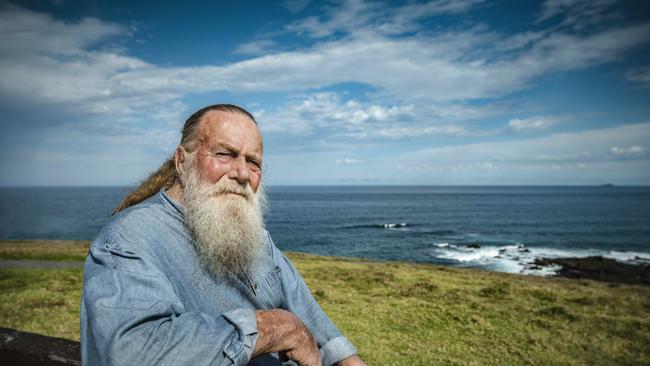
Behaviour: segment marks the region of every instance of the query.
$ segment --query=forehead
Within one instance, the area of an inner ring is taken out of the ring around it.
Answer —
[[[238,112],[218,111],[210,111],[203,116],[200,124],[199,133],[201,144],[211,147],[217,144],[227,144],[240,149],[262,152],[262,138],[256,124],[247,116]]]

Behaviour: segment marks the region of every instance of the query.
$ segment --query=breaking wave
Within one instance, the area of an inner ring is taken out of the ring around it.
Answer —
[[[381,223],[379,224],[369,224],[355,225],[347,226],[346,228],[352,229],[359,228],[369,228],[384,229],[403,228],[408,226],[409,227],[414,226],[406,223]]]
[[[474,267],[480,267],[503,272],[540,275],[545,276],[554,275],[562,268],[557,265],[550,265],[544,266],[536,263],[536,259],[549,258],[584,257],[601,256],[622,262],[633,264],[650,263],[650,253],[642,252],[608,250],[588,249],[565,249],[542,247],[530,247],[520,244],[497,246],[489,245],[483,246],[476,244],[454,244],[443,242],[433,243],[432,255],[436,258],[455,265]]]

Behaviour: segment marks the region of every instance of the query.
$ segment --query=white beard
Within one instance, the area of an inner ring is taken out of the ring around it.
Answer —
[[[216,277],[232,277],[252,269],[262,253],[264,241],[263,211],[266,204],[266,197],[261,183],[257,192],[253,192],[249,185],[243,186],[224,175],[215,185],[205,185],[200,182],[198,171],[195,167],[193,156],[188,156],[188,168],[183,178],[182,199],[186,224],[194,241],[199,258],[210,274]]]

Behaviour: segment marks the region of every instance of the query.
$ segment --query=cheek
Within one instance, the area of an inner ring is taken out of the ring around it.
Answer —
[[[227,173],[227,169],[223,165],[219,164],[216,160],[208,157],[209,158],[200,159],[198,162],[198,166],[202,179],[210,183],[216,183],[223,175]]]
[[[257,173],[251,173],[249,180],[249,183],[253,191],[257,192],[261,178],[261,174]]]

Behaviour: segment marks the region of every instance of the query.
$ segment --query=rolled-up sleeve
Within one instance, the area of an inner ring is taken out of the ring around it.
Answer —
[[[236,309],[225,313],[221,315],[236,328],[239,338],[229,343],[224,350],[224,354],[236,365],[246,364],[251,358],[258,332],[257,328],[255,311],[251,309]]]
[[[208,365],[246,365],[250,360],[258,335],[254,309],[243,308],[231,310],[218,316],[212,316],[204,313],[186,310],[166,277],[144,256],[110,243],[104,246],[98,245],[91,247],[85,266],[84,283],[81,310],[81,338],[83,363],[89,365],[174,365],[185,364]]]
[[[324,345],[322,346],[320,350],[322,362],[323,365],[332,365],[352,355],[356,354],[356,349],[349,340],[345,337],[341,336],[330,340]]]
[[[281,277],[283,290],[285,299],[284,303],[284,307],[296,315],[302,320],[318,341],[323,366],[329,366],[357,353],[356,349],[348,339],[341,334],[313,297],[302,277],[295,267],[284,254],[271,243],[274,252],[273,256],[278,259],[279,265],[281,269]]]

